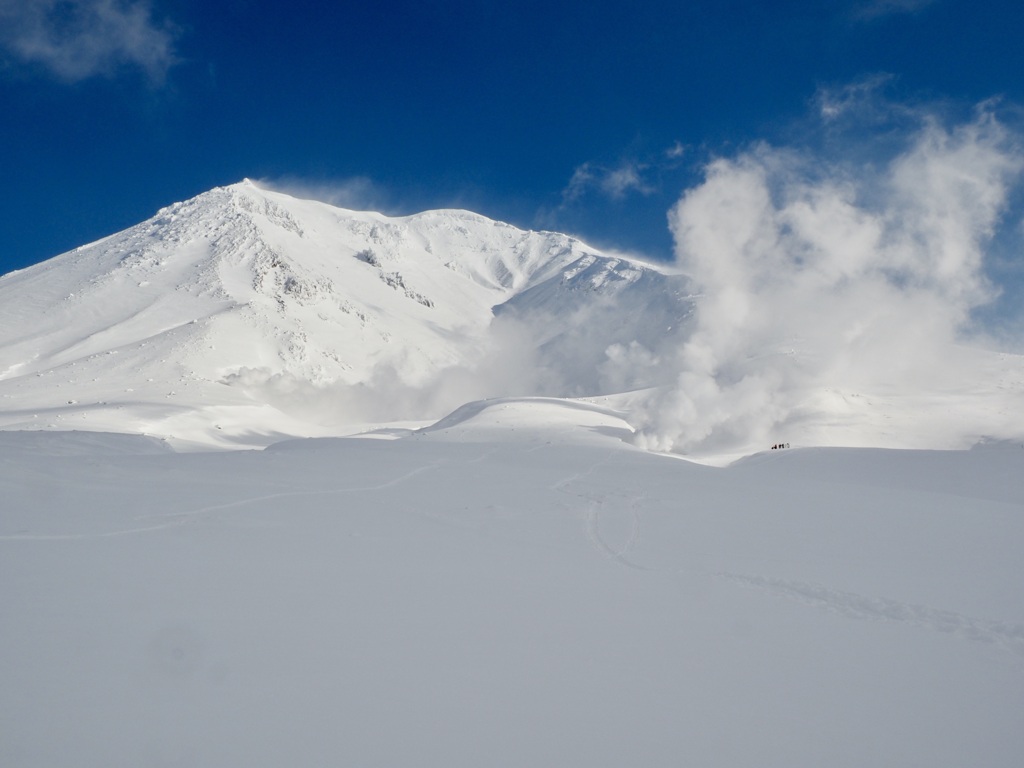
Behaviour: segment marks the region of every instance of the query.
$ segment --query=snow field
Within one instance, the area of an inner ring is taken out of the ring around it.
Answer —
[[[283,442],[260,452],[173,454],[139,438],[9,433],[0,443],[2,615],[0,764],[9,765],[469,765],[1016,766],[1024,745],[1020,716],[1024,682],[1024,612],[1021,601],[1024,490],[1019,481],[1024,449],[1007,443],[967,452],[807,449],[762,453],[723,470],[637,451],[612,434],[534,429],[524,423],[500,441],[444,428],[390,440],[336,439]]]

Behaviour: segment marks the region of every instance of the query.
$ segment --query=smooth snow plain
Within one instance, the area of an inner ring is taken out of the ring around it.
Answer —
[[[552,400],[506,400],[466,408],[432,428],[383,432],[364,437],[287,440],[258,451],[177,454],[145,436],[47,432],[0,433],[0,575],[6,588],[0,592],[0,764],[7,766],[803,766],[1017,766],[1024,751],[1024,482],[1024,446],[1006,441],[961,451],[818,448],[765,451],[721,469],[642,451],[623,441],[629,428],[606,409]]]

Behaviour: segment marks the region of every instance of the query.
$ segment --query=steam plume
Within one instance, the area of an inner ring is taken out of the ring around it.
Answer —
[[[678,264],[694,278],[702,293],[694,332],[677,351],[675,384],[651,399],[640,414],[638,442],[650,448],[683,452],[764,446],[816,414],[828,392],[933,391],[946,387],[964,354],[958,344],[969,329],[971,313],[996,295],[984,272],[985,251],[1005,213],[1009,192],[1024,168],[1024,158],[1017,137],[983,106],[970,121],[950,128],[928,117],[903,150],[876,168],[858,168],[763,144],[732,158],[709,163],[703,183],[686,192],[670,214]]]

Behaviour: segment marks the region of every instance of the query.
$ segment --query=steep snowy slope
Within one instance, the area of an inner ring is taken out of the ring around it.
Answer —
[[[346,423],[437,417],[470,399],[499,394],[593,394],[604,383],[597,374],[610,346],[682,321],[691,310],[685,279],[634,260],[607,256],[565,235],[523,231],[466,211],[435,211],[402,218],[349,211],[264,190],[246,181],[166,208],[147,222],[34,267],[0,278],[0,427],[140,431],[194,442],[265,442],[275,436],[330,434]],[[626,314],[612,309],[610,303],[632,294]],[[655,384],[653,370],[635,386]],[[559,353],[572,345],[572,357]]]

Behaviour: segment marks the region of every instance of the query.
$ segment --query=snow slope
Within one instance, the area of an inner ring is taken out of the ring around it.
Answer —
[[[594,395],[602,385],[599,372],[609,346],[635,339],[655,339],[667,326],[684,322],[691,309],[685,278],[633,259],[603,254],[565,235],[523,231],[466,211],[434,211],[402,218],[344,210],[275,193],[244,182],[163,209],[152,219],[126,231],[0,279],[0,426],[9,429],[79,429],[146,433],[174,439],[178,445],[261,445],[285,435],[335,434],[354,423],[437,417],[471,399],[506,394]],[[629,384],[646,387],[659,382],[647,376]]]
[[[1023,752],[1024,652],[1024,448],[1017,442],[958,452],[815,449],[764,452],[722,470],[639,451],[620,440],[623,423],[606,406],[511,400],[465,408],[431,429],[380,438],[283,441],[261,452],[167,453],[138,437],[15,432],[0,435],[0,649],[0,765],[20,767],[368,765],[465,766],[712,766],[727,768],[907,766],[1016,768]]]

